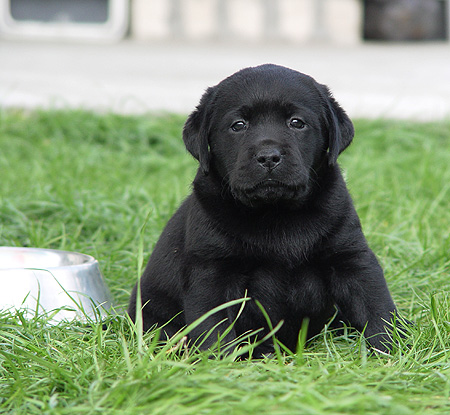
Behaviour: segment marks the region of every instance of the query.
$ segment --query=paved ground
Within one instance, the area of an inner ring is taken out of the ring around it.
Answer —
[[[144,44],[128,41],[113,45],[76,44],[10,41],[1,40],[0,45],[0,107],[80,107],[129,113],[141,113],[151,110],[188,112],[194,108],[205,88],[218,82],[226,76],[243,67],[269,62],[285,65],[309,74],[317,80],[330,86],[335,96],[351,116],[423,119],[438,119],[450,116],[450,43],[393,45],[369,44],[350,47],[265,45],[259,46],[228,44],[187,45],[183,44]]]

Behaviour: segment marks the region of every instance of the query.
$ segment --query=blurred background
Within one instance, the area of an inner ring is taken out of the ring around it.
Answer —
[[[143,112],[155,110],[188,112],[195,106],[205,88],[242,67],[269,62],[286,65],[311,75],[320,82],[328,84],[351,116],[434,119],[450,116],[450,0],[0,0],[0,105],[4,107],[83,107],[122,112]]]

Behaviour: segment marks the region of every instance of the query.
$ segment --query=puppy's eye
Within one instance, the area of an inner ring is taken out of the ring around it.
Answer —
[[[245,130],[247,126],[245,122],[243,121],[236,121],[231,127],[231,129],[235,132],[239,132]]]
[[[289,126],[296,129],[303,129],[306,125],[306,123],[305,122],[298,118],[292,118],[289,122]]]

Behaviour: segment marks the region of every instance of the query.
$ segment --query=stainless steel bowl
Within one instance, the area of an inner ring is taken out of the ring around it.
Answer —
[[[31,315],[46,313],[50,318],[49,322],[78,319],[82,320],[93,319],[101,319],[111,307],[111,296],[101,274],[97,260],[88,255],[72,252],[34,248],[0,247],[0,309],[26,309]]]

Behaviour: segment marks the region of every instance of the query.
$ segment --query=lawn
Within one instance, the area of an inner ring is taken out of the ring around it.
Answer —
[[[74,322],[48,327],[44,318],[25,319],[22,312],[0,312],[0,413],[29,414],[347,414],[450,414],[450,122],[424,123],[378,120],[355,120],[356,136],[354,143],[339,159],[370,244],[382,263],[391,292],[403,316],[415,321],[406,341],[400,343],[390,356],[370,355],[358,334],[325,332],[297,354],[283,354],[261,361],[234,361],[232,355],[219,360],[183,348],[181,343],[162,345],[153,331],[141,336],[123,315],[109,317],[104,328],[100,323],[83,324]],[[188,194],[197,165],[184,149],[181,138],[184,116],[163,114],[134,117],[76,111],[45,111],[29,112],[0,110],[0,245],[39,247],[83,252],[97,258],[118,307],[124,306],[143,265],[164,225],[183,198]]]

